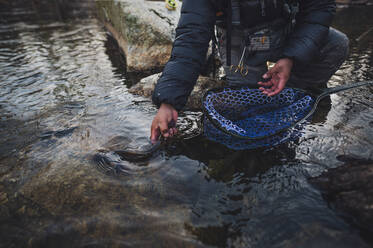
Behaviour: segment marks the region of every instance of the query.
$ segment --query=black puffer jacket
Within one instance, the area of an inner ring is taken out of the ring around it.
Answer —
[[[187,99],[191,92],[199,75],[201,69],[204,62],[210,40],[213,34],[214,26],[216,19],[216,10],[213,0],[184,0],[182,6],[180,19],[176,31],[176,38],[174,42],[171,56],[165,67],[161,77],[156,86],[153,96],[153,102],[158,106],[162,103],[167,103],[172,105],[175,109],[180,110],[185,106]],[[335,12],[335,0],[304,0],[299,3],[300,10],[296,17],[297,24],[294,30],[290,35],[286,44],[283,50],[283,56],[292,58],[297,62],[306,63],[312,61],[323,43],[328,33],[329,27]]]

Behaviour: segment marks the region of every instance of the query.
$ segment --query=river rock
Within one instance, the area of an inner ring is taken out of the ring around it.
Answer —
[[[164,1],[125,0],[97,0],[96,5],[99,19],[102,21],[107,29],[117,41],[126,56],[127,68],[128,72],[139,71],[149,71],[163,66],[168,60],[172,47],[172,43],[175,36],[175,30],[180,14],[181,2],[177,0],[177,8],[173,11],[166,9]]]
[[[0,192],[0,205],[4,204],[8,202],[8,197],[6,193],[4,192]]]
[[[221,80],[216,80],[208,77],[200,76],[197,81],[191,94],[189,98],[185,108],[191,110],[200,110],[202,105],[201,100],[203,95],[207,90],[213,88],[225,86],[225,82]],[[161,72],[144,78],[139,82],[131,87],[129,90],[130,93],[147,97],[151,98],[155,86],[161,75]]]
[[[167,243],[161,247],[195,247],[185,245],[183,240],[175,238],[166,239],[157,234],[149,239],[149,234],[154,234],[154,227],[160,227],[167,233],[173,232],[182,233],[184,228],[184,224],[188,219],[188,209],[170,199],[173,192],[164,186],[164,181],[155,177],[145,183],[141,181],[141,177],[129,176],[121,178],[108,176],[98,171],[93,163],[88,167],[86,162],[66,161],[65,162],[51,163],[39,171],[20,188],[19,194],[34,206],[42,208],[45,212],[42,216],[55,216],[59,221],[53,222],[38,218],[37,227],[40,231],[32,236],[29,247],[67,247],[72,241],[79,242],[84,238],[82,242],[93,243],[99,240],[108,240],[104,243],[109,247],[122,247],[123,243],[118,244],[117,241],[130,240],[136,244],[144,240],[151,240],[144,246],[142,242],[138,247],[154,247],[150,245],[162,241]],[[30,210],[21,206],[16,213],[24,218],[24,213],[29,214]],[[0,218],[6,215],[8,210],[0,204]],[[35,228],[35,224],[25,221],[28,226],[21,230]],[[180,213],[176,218],[172,219],[174,213]],[[137,226],[141,227],[141,231],[133,230]],[[172,222],[164,222],[171,219]],[[30,235],[26,231],[25,236]]]
[[[373,161],[363,160],[353,160],[340,157],[347,162],[342,166],[329,170],[321,175],[310,179],[310,182],[322,191],[323,196],[334,208],[355,225],[362,229],[364,232],[368,232],[370,235],[373,234]]]

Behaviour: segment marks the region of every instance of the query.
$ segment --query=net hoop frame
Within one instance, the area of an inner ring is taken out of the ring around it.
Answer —
[[[373,81],[365,81],[361,82],[342,85],[336,87],[323,89],[321,93],[317,94],[310,92],[306,91],[306,90],[294,87],[288,87],[284,88],[296,90],[301,92],[312,97],[315,100],[311,109],[305,116],[288,127],[284,127],[269,135],[263,136],[254,137],[242,136],[235,133],[229,131],[224,128],[213,118],[211,116],[208,111],[205,107],[204,103],[207,96],[211,93],[216,93],[221,92],[226,89],[239,90],[244,88],[251,89],[258,89],[258,87],[248,86],[219,87],[211,89],[205,92],[202,97],[202,110],[206,118],[212,123],[214,127],[223,132],[236,138],[247,140],[259,140],[267,138],[273,136],[278,135],[297,126],[305,121],[311,117],[317,108],[318,103],[325,97],[331,94],[357,87],[368,85],[373,85]]]

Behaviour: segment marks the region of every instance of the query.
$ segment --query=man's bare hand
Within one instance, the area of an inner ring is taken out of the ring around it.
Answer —
[[[259,85],[264,86],[259,88],[263,93],[269,96],[272,96],[277,94],[283,90],[284,89],[287,82],[290,77],[291,71],[293,65],[293,61],[292,60],[288,58],[284,58],[277,61],[277,63],[265,74],[263,76],[264,79],[270,79],[269,81],[265,82],[258,82]]]
[[[178,113],[171,105],[163,103],[160,107],[156,115],[153,120],[151,127],[151,142],[154,143],[159,139],[160,135],[161,135],[166,138],[171,137],[175,134],[177,133],[177,129],[175,127],[177,121],[178,115]]]

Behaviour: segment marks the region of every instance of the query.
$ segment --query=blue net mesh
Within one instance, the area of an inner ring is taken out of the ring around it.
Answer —
[[[210,91],[204,96],[203,106],[205,111],[204,126],[204,133],[207,138],[225,145],[232,149],[238,150],[272,146],[279,144],[299,136],[300,125],[294,124],[303,119],[311,110],[314,103],[314,99],[301,90],[286,88],[280,93],[271,97],[266,96],[258,89],[253,89],[246,87],[237,89],[233,88],[226,88],[219,91]]]

